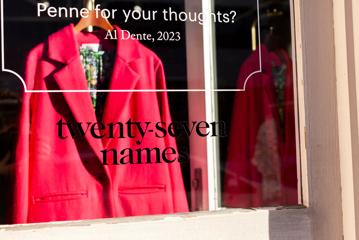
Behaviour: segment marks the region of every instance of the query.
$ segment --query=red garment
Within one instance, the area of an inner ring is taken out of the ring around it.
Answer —
[[[67,122],[97,123],[89,92],[67,92],[65,93],[24,93],[20,119],[19,136],[16,152],[16,170],[14,210],[13,223],[24,223],[54,221],[88,219],[182,212],[188,211],[188,207],[179,163],[144,164],[140,165],[103,165],[101,151],[105,149],[144,148],[158,148],[163,149],[170,146],[176,148],[175,139],[171,137],[157,138],[153,135],[146,135],[140,147],[136,143],[137,138],[111,138],[97,139],[87,133],[85,139],[59,138],[56,123],[61,119]],[[82,33],[75,35],[73,24],[49,36],[47,41],[33,49],[28,56],[26,70],[26,84],[29,90],[87,90],[87,81],[80,60],[79,43],[94,41],[93,35]],[[165,89],[166,85],[162,63],[156,55],[137,41],[118,39],[115,63],[110,84],[110,90],[131,89]],[[104,124],[130,121],[145,122],[171,122],[167,94],[152,92],[130,92],[118,93],[110,92],[107,96],[103,118]],[[112,154],[108,154],[108,162],[112,162]],[[104,132],[97,130],[97,135]],[[122,30],[115,26],[118,32]],[[67,130],[64,134],[70,135]]]
[[[247,82],[245,92],[238,92],[235,97],[228,149],[228,156],[225,169],[223,196],[223,205],[229,207],[240,207],[245,208],[278,205],[287,205],[298,204],[297,187],[296,153],[293,86],[292,67],[291,61],[287,53],[283,49],[276,52],[270,52],[263,45],[262,50],[262,72],[254,74]],[[274,81],[273,68],[285,65],[284,99],[282,124],[280,120],[278,98]],[[243,88],[245,81],[249,75],[259,69],[259,53],[257,49],[245,62],[241,68],[238,81],[238,88]]]

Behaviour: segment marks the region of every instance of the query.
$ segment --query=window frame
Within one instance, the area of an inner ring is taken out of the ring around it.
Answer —
[[[301,166],[300,171],[302,190],[303,207],[246,210],[240,209],[222,210],[211,212],[198,212],[182,214],[70,222],[0,226],[0,239],[49,239],[62,239],[75,236],[79,239],[118,239],[119,236],[134,239],[168,239],[239,239],[276,239],[340,239],[344,236],[348,239],[355,239],[358,229],[358,209],[359,191],[356,187],[358,183],[359,169],[355,159],[358,153],[355,148],[359,138],[358,124],[359,78],[359,4],[352,0],[347,1],[341,0],[293,0],[293,22],[297,86],[299,133]],[[202,0],[207,4],[212,1]]]

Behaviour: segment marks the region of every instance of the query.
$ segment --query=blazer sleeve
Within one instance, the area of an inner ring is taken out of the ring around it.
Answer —
[[[186,196],[186,193],[183,182],[183,178],[180,165],[178,161],[174,162],[175,163],[168,164],[171,184],[172,188],[171,188],[173,199],[173,204],[174,212],[188,212],[188,204]],[[167,124],[171,123],[171,118],[170,109],[169,105],[167,92],[158,92],[158,98],[161,116],[161,121]],[[156,71],[156,81],[158,90],[166,90],[166,83],[164,71],[162,62],[160,60],[157,64]],[[176,139],[168,135],[167,135],[165,139],[166,143],[166,146],[170,146],[176,149],[177,153],[178,152],[176,143]]]
[[[32,94],[25,91],[25,87],[22,97],[20,112],[18,120],[18,132],[15,157],[15,169],[14,188],[13,192],[14,194],[12,214],[12,221],[16,224],[26,223],[27,222],[29,198],[29,169],[31,158],[30,154],[31,150],[30,142],[31,126],[31,102]],[[35,80],[37,61],[38,61],[34,50],[29,53],[26,62],[25,79],[26,89],[33,89],[33,85]]]

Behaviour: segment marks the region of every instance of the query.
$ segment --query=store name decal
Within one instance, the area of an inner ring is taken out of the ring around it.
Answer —
[[[119,149],[109,147],[101,151],[103,165],[147,164],[166,163],[170,164],[179,161],[179,155],[174,144],[162,144],[162,142],[171,141],[176,142],[175,138],[184,137],[190,138],[195,137],[203,138],[212,137],[227,137],[226,128],[226,124],[222,121],[218,122],[194,121],[189,122],[183,121],[174,121],[170,123],[162,122],[142,122],[129,120],[125,122],[108,123],[98,122],[67,122],[61,119],[56,124],[57,134],[60,139],[64,141],[67,139],[85,140],[87,136],[94,139],[108,139],[106,140],[117,139],[121,140],[128,139],[124,142],[131,146],[124,146]],[[158,141],[158,146],[149,148],[145,146],[151,145],[158,140],[155,139],[164,139]],[[108,162],[111,156],[112,161]]]

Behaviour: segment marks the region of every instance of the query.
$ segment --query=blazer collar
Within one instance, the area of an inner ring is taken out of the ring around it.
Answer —
[[[76,35],[73,24],[71,24],[61,30],[49,36],[47,48],[47,55],[50,60],[60,63],[53,74],[56,84],[59,88],[59,90],[72,91],[88,91],[87,82],[81,62],[80,58],[78,37],[81,38],[85,38],[81,32]],[[124,102],[132,95],[131,91],[135,88],[136,84],[139,79],[139,75],[137,72],[138,67],[137,66],[138,62],[142,57],[141,50],[142,48],[137,40],[125,39],[118,38],[116,42],[116,55],[112,75],[110,81],[109,90],[129,90],[127,93],[121,94],[121,98],[123,98]],[[114,26],[116,31],[121,31],[120,27]]]
[[[74,28],[74,26],[71,22],[71,24],[56,32],[52,34],[48,37],[48,50],[47,55],[49,58],[58,62],[69,63],[79,56],[79,47],[77,37]],[[140,43],[135,40],[118,38],[116,46],[117,48],[116,55],[124,61],[124,62],[129,63],[138,59],[142,57],[139,48]],[[123,31],[118,26],[114,25],[114,29],[118,32]],[[80,35],[81,33],[77,33]]]

